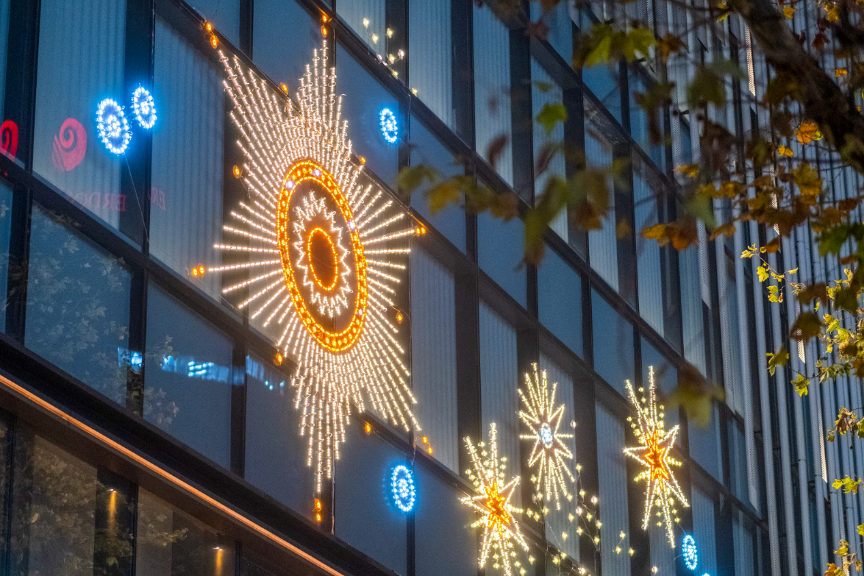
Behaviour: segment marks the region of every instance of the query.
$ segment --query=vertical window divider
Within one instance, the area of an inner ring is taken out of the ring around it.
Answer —
[[[9,251],[9,271],[7,283],[7,310],[5,332],[23,345],[25,336],[26,300],[26,291],[29,272],[29,246],[33,200],[30,190],[22,184],[15,184],[13,191],[13,198],[11,214],[10,242]]]
[[[33,154],[33,130],[35,119],[35,103],[39,34],[40,0],[31,1],[14,1],[10,3],[8,34],[6,49],[6,68],[5,91],[1,121],[8,119],[16,123],[19,130],[19,142],[16,157],[25,166],[31,166]]]
[[[12,576],[12,553],[10,547],[12,540],[12,531],[13,515],[12,508],[14,491],[13,478],[13,473],[15,465],[15,443],[17,427],[17,417],[13,414],[8,414],[0,409],[0,424],[6,425],[5,452],[5,462],[3,462],[3,476],[6,482],[0,505],[0,544],[0,576]]]
[[[232,383],[231,396],[230,468],[232,472],[242,477],[244,476],[245,462],[246,410],[247,377],[246,362],[247,351],[246,342],[240,337],[235,337],[233,346],[231,376]]]
[[[454,111],[455,132],[469,147],[473,148],[475,144],[474,109],[473,33],[473,4],[462,0],[450,0],[451,6],[452,75],[452,100]]]

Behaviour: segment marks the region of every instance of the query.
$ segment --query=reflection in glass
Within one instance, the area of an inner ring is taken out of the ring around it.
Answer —
[[[122,263],[69,229],[70,221],[53,218],[36,205],[33,211],[31,230],[27,298],[25,345],[59,367],[121,405],[126,401],[131,276]]]
[[[226,468],[230,465],[230,414],[232,369],[232,344],[225,336],[156,286],[151,284],[148,295],[144,418]]]
[[[125,49],[126,3],[113,0],[42,0],[40,20],[33,153],[33,169],[42,177],[56,186],[76,203],[116,228],[122,211],[135,209],[120,191],[120,169],[125,170],[124,157],[111,154],[99,140],[96,128],[96,113],[99,102],[108,97],[123,103],[129,98],[123,92],[123,72]]]
[[[151,214],[150,247],[151,255],[160,260],[182,277],[191,281],[191,270],[201,265],[218,266],[221,256],[212,246],[221,239],[222,217],[222,202],[224,97],[221,74],[217,65],[201,54],[167,23],[157,17],[155,56],[155,97],[157,109],[162,111],[153,132],[152,188],[150,192]],[[220,299],[219,277],[214,274],[194,278],[197,286],[215,299]]]
[[[217,532],[140,487],[138,497],[137,542],[135,569],[136,576],[230,576],[234,574],[234,556],[233,547],[221,541]]]
[[[244,476],[249,482],[292,509],[311,518],[313,497],[313,472],[307,465],[308,435],[302,437],[298,434],[297,425],[298,412],[294,406],[295,391],[290,389],[290,378],[257,356],[248,356],[246,360],[247,387],[246,396],[246,439]]]

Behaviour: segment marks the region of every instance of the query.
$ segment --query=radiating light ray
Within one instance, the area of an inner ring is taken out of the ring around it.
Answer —
[[[664,415],[663,408],[657,409],[653,366],[649,366],[649,385],[647,397],[643,396],[641,403],[637,398],[630,380],[626,381],[627,390],[631,401],[636,408],[638,425],[627,417],[641,446],[624,448],[624,453],[637,461],[647,469],[636,476],[635,481],[647,480],[645,508],[642,529],[647,531],[652,511],[655,507],[659,508],[657,515],[662,521],[657,521],[658,527],[665,523],[667,536],[672,548],[676,547],[673,528],[678,521],[677,512],[673,507],[676,499],[683,507],[690,507],[672,472],[671,466],[681,467],[681,462],[671,457],[669,453],[674,445],[678,429],[677,425],[667,432],[664,428]],[[641,387],[639,392],[645,392]]]
[[[279,258],[210,268],[210,272],[247,275],[222,290],[226,294],[248,289],[238,306],[249,309],[250,317],[279,325],[277,347],[298,362],[291,384],[296,390],[295,407],[300,413],[300,434],[307,437],[307,464],[314,469],[319,492],[323,477],[329,478],[345,437],[345,424],[353,409],[364,410],[367,402],[387,419],[406,429],[420,429],[410,407],[416,402],[408,384],[409,372],[401,359],[405,353],[396,336],[398,330],[387,319],[405,263],[389,261],[409,254],[406,239],[414,230],[392,230],[405,215],[394,200],[376,186],[358,181],[364,164],[352,162],[352,145],[347,136],[347,122],[341,119],[342,97],[336,95],[336,74],[328,64],[326,47],[315,52],[301,79],[295,105],[272,89],[237,59],[219,53],[227,74],[222,84],[234,104],[230,115],[242,138],[236,143],[244,156],[242,176],[249,195],[231,215],[231,224],[224,227],[226,234],[237,236],[244,242],[217,244],[215,248],[249,256],[278,253]]]
[[[519,435],[521,439],[535,441],[527,464],[537,469],[532,479],[546,502],[553,501],[560,511],[560,498],[566,498],[571,501],[572,497],[567,487],[567,480],[575,483],[575,478],[570,470],[564,463],[564,458],[572,460],[573,454],[560,439],[573,438],[573,434],[559,432],[564,410],[564,405],[555,406],[555,393],[558,383],[554,383],[549,391],[546,370],[538,373],[537,364],[533,363],[533,378],[526,372],[525,383],[528,397],[518,388],[518,393],[526,409],[518,412],[520,418],[528,427],[531,433]]]

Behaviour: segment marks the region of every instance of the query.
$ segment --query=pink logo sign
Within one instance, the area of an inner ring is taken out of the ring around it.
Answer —
[[[0,153],[8,157],[13,160],[16,158],[17,149],[19,134],[18,128],[16,123],[10,120],[5,120],[0,126]]]
[[[86,152],[87,140],[87,135],[85,130],[81,123],[71,117],[65,120],[60,129],[60,134],[54,136],[52,159],[55,167],[59,170],[66,171],[70,171],[76,167],[83,159]]]

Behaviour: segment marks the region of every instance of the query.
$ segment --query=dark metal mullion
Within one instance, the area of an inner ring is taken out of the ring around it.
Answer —
[[[11,216],[7,292],[6,324],[5,329],[6,334],[15,339],[23,345],[25,336],[26,300],[26,291],[29,268],[29,246],[33,200],[29,189],[22,184],[16,183],[13,189],[13,195]]]
[[[15,460],[15,442],[17,427],[17,418],[13,415],[0,411],[0,423],[6,426],[6,435],[4,439],[5,447],[5,460],[2,464],[3,468],[3,476],[6,482],[5,489],[2,495],[3,500],[0,506],[0,542],[2,546],[0,550],[0,576],[13,576],[11,547],[12,537],[13,515],[12,507],[14,491],[13,486],[14,472],[16,464]]]
[[[0,120],[9,119],[18,126],[18,143],[15,157],[27,167],[31,164],[33,152],[33,129],[35,118],[35,104],[38,51],[40,0],[15,1],[10,4],[8,33],[5,58],[7,59],[3,115]]]

